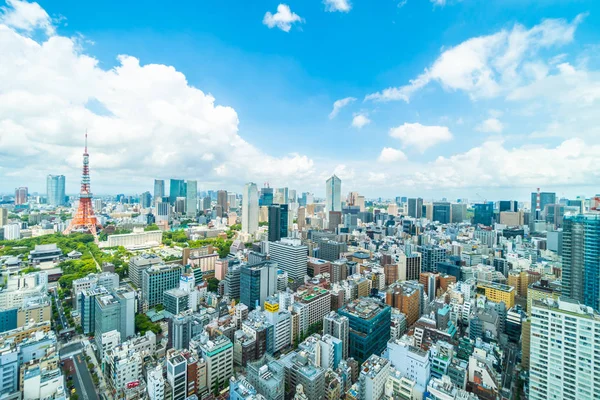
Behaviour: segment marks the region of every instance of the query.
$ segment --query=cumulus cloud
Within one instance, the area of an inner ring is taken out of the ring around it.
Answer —
[[[0,8],[0,23],[14,29],[27,32],[31,32],[37,29],[42,29],[49,35],[54,33],[54,28],[50,17],[44,9],[36,2],[30,3],[26,1],[14,0],[6,0],[6,6]]]
[[[365,113],[358,113],[354,115],[352,122],[352,126],[358,129],[360,129],[365,126],[369,124],[371,121]]]
[[[390,136],[394,138],[399,139],[404,147],[412,147],[422,153],[429,148],[443,142],[446,142],[452,140],[453,136],[448,127],[442,126],[426,126],[419,123],[404,123],[403,125],[390,129]]]
[[[301,23],[305,20],[298,15],[292,12],[289,6],[285,4],[279,4],[277,8],[277,12],[274,14],[268,11],[264,16],[263,20],[263,24],[271,28],[276,27],[285,32],[289,32],[291,28],[294,23]]]
[[[492,133],[501,133],[503,130],[503,125],[499,119],[495,118],[488,118],[476,127],[477,130],[481,132]]]
[[[381,152],[379,158],[378,156],[378,161],[384,163],[391,163],[395,162],[406,161],[407,159],[406,155],[400,150],[388,147],[384,147]]]
[[[324,0],[323,2],[325,5],[325,10],[329,12],[348,12],[351,10],[352,6],[349,0]]]
[[[333,108],[329,115],[329,119],[332,119],[336,117],[339,113],[341,109],[353,102],[357,99],[353,97],[348,97],[334,101]]]
[[[238,131],[238,115],[233,108],[218,104],[214,97],[189,84],[185,75],[171,66],[158,64],[142,64],[136,57],[120,54],[115,68],[103,69],[95,58],[83,52],[74,39],[54,34],[36,41],[4,22],[0,24],[0,52],[2,60],[0,71],[0,164],[4,167],[0,176],[0,186],[8,185],[7,180],[34,179],[49,172],[66,174],[70,185],[76,186],[80,166],[84,132],[88,129],[93,185],[104,187],[145,187],[153,177],[201,178],[205,182],[225,182],[240,184],[247,180],[284,181],[310,176],[314,172],[312,159],[296,153],[275,157],[266,154],[242,138]],[[88,107],[92,99],[96,107]],[[10,12],[22,12],[17,7]]]
[[[432,82],[437,82],[447,91],[465,91],[472,99],[496,97],[543,75],[543,65],[532,63],[540,51],[561,46],[573,41],[575,31],[586,15],[581,13],[571,22],[561,19],[547,19],[529,29],[517,23],[511,30],[504,29],[491,35],[472,38],[444,51],[430,67],[406,85],[398,87],[391,87],[379,92],[367,95],[365,100],[384,101],[400,100],[408,102],[413,94]]]

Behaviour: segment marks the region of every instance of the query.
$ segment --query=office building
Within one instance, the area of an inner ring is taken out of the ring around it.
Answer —
[[[463,203],[455,203],[451,204],[451,222],[454,223],[461,223],[467,219],[467,205]]]
[[[8,209],[0,207],[0,228],[8,224]],[[1,232],[3,230],[1,229],[0,229]]]
[[[162,201],[166,194],[165,193],[165,181],[156,179],[154,181],[154,188],[153,197],[155,205],[158,201]]]
[[[352,301],[338,310],[339,314],[348,318],[349,322],[349,356],[361,363],[373,354],[379,355],[385,350],[386,344],[390,337],[391,309],[388,305],[384,304],[373,298],[363,298]]]
[[[174,351],[167,354],[166,366],[168,386],[171,391],[170,396],[173,400],[185,400],[187,397],[187,361],[180,352]]]
[[[600,312],[600,214],[580,214],[578,215],[565,217],[563,223],[562,266],[562,295],[592,308]]]
[[[506,285],[494,282],[479,281],[477,284],[477,292],[485,295],[487,299],[493,302],[498,303],[503,302],[507,308],[512,308],[515,304],[515,297],[516,291],[513,286]]]
[[[183,266],[178,264],[156,264],[142,271],[142,308],[146,310],[155,306],[163,303],[163,293],[168,290],[176,288],[179,286],[180,277],[183,271]]]
[[[186,198],[185,205],[186,215],[192,218],[196,217],[198,209],[197,184],[197,180],[188,180],[186,184],[186,192],[185,196]]]
[[[341,189],[341,179],[334,175],[326,180],[326,198],[325,211],[328,215],[330,211],[335,211],[342,212]]]
[[[408,201],[408,216],[414,218],[422,218],[423,200],[422,198],[409,198]]]
[[[181,198],[181,197],[185,198],[186,194],[186,185],[184,180],[176,179],[170,179],[169,196],[169,203],[173,206],[175,205],[177,198]]]
[[[188,313],[181,313],[171,317],[168,321],[169,334],[168,339],[167,348],[172,348],[178,350],[189,348],[189,344],[192,337],[192,324],[193,326],[192,316]]]
[[[422,258],[421,253],[413,253],[408,255],[403,252],[400,255],[398,265],[398,279],[402,281],[418,280],[422,270]]]
[[[258,205],[258,189],[255,183],[250,182],[245,185],[243,194],[242,195],[242,232],[252,235],[255,235],[258,230],[258,218],[259,214]]]
[[[342,342],[342,359],[348,359],[349,333],[349,321],[347,317],[341,315],[336,312],[332,311],[325,316],[323,320],[323,331],[324,335],[330,335],[338,339]]]
[[[28,188],[26,187],[20,187],[15,189],[15,199],[14,204],[17,205],[22,205],[27,203],[28,199]]]
[[[295,352],[291,352],[280,360],[286,371],[285,375],[286,383],[286,387],[291,391],[289,395],[292,399],[294,391],[296,391],[298,385],[302,385],[303,393],[307,399],[323,399],[325,395],[325,374],[326,370],[309,362],[305,354]]]
[[[47,175],[47,201],[49,205],[54,206],[61,206],[66,204],[65,189],[65,175]]]
[[[543,302],[535,301],[532,307],[530,345],[530,367],[529,394],[531,400],[564,399],[589,400],[596,399],[600,390],[600,344],[598,340],[598,333],[600,329],[600,316],[590,307],[573,302],[560,300],[556,301],[548,299]]]
[[[531,213],[534,220],[542,220],[542,213],[547,205],[557,203],[556,198],[556,193],[548,192],[531,192]]]
[[[123,392],[127,389],[130,382],[139,381],[142,376],[142,355],[134,349],[129,347],[129,343],[124,343],[111,349],[106,349],[106,354],[103,360],[104,374],[108,378],[108,382],[117,395],[116,397],[121,397]]]
[[[275,204],[268,207],[268,239],[272,242],[277,241],[288,236],[289,220],[288,204]]]
[[[432,272],[437,273],[437,264],[446,261],[446,250],[442,247],[430,245],[420,247],[422,266],[422,272]]]
[[[160,365],[148,370],[146,377],[147,387],[147,392],[150,400],[164,400],[165,396],[165,382],[161,366]]]
[[[292,320],[291,313],[286,309],[280,309],[279,298],[276,296],[271,296],[264,301],[264,314],[267,322],[273,326],[272,344],[273,342],[272,350],[272,354],[279,352],[291,345],[292,329]]]
[[[139,200],[141,208],[150,208],[152,205],[152,196],[148,190],[140,195],[140,200]],[[96,209],[98,208],[96,207],[95,207]]]
[[[121,340],[123,341],[135,335],[135,313],[136,315],[135,303],[136,299],[134,291],[130,291],[125,287],[121,288],[117,288],[113,290],[113,296],[119,304],[119,312],[120,318],[119,327],[119,331],[121,335]]]
[[[228,194],[226,190],[218,190],[217,193],[217,205],[220,206],[223,212],[226,213],[229,211],[228,198]]]
[[[148,269],[150,266],[162,263],[162,259],[158,256],[154,254],[148,253],[144,253],[137,256],[130,258],[129,262],[129,266],[128,275],[130,280],[137,288],[141,288],[142,284],[142,274],[143,270]]]
[[[288,277],[302,282],[307,273],[308,253],[307,246],[302,245],[300,239],[283,239],[276,242],[271,242],[269,245],[269,252],[272,261],[275,261],[280,269],[288,273]]]
[[[262,358],[247,364],[247,379],[254,387],[258,394],[262,395],[265,399],[272,400],[283,400],[285,393],[285,368],[280,362],[269,357],[266,356]]]
[[[267,187],[263,187],[261,190],[259,202],[259,206],[263,207],[264,206],[268,206],[273,205],[273,198],[274,200],[273,192],[273,188]]]
[[[519,202],[510,200],[511,201],[499,201],[498,204],[498,213],[507,212],[517,212],[518,210],[518,203]]]
[[[434,202],[432,206],[433,207],[432,212],[432,221],[441,223],[442,224],[447,224],[451,222],[451,204],[448,202]]]
[[[262,306],[266,299],[277,291],[277,263],[273,261],[265,261],[255,264],[250,264],[242,265],[240,272],[240,286],[245,289],[240,293],[240,299],[241,303],[246,304],[251,311],[258,306]]]
[[[375,354],[373,354],[362,364],[359,378],[361,394],[361,399],[380,399],[384,397],[385,387],[391,370],[390,361]]]
[[[474,210],[473,225],[478,226],[476,225],[492,226],[494,217],[494,206],[492,202],[486,202],[488,203],[476,204],[474,206]]]
[[[233,346],[230,340],[222,334],[212,339],[206,338],[200,345],[200,355],[206,362],[206,371],[207,369],[206,380],[207,386],[211,391],[218,386],[219,390],[227,386],[229,379],[233,374]]]
[[[97,296],[95,299],[95,309],[94,313],[95,323],[94,322],[95,338],[97,343],[98,349],[104,349],[102,338],[103,334],[114,331],[119,332],[121,321],[121,307],[118,301],[110,294],[108,295]],[[122,338],[119,334],[119,340]]]
[[[163,297],[163,304],[166,311],[170,313],[175,315],[185,311],[189,308],[189,293],[179,288],[173,288],[165,291]],[[180,275],[180,278],[184,275]]]

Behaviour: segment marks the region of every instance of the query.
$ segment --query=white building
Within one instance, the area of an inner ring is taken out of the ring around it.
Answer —
[[[147,383],[147,392],[150,400],[164,400],[165,396],[165,382],[162,371],[162,367],[160,365],[155,368],[148,371],[146,379]]]
[[[386,359],[373,354],[362,364],[359,378],[361,394],[361,399],[381,399],[385,392],[385,387],[389,376],[390,368],[390,362]]]
[[[258,197],[258,189],[255,183],[250,182],[245,185],[242,197],[242,232],[253,235],[258,231],[258,218],[259,214]]]
[[[347,359],[348,357],[349,326],[349,321],[347,317],[339,315],[336,311],[332,311],[325,316],[323,320],[323,333],[328,334],[342,341],[342,359]]]
[[[172,352],[167,355],[167,379],[171,393],[169,397],[173,399],[185,399],[187,394],[186,392],[187,388],[187,359],[179,352]]]
[[[121,342],[121,336],[120,332],[116,330],[114,330],[107,332],[103,333],[99,341],[100,347],[99,345],[98,351],[100,356],[100,360],[103,360],[108,351],[113,349],[117,347]]]
[[[9,224],[3,226],[4,232],[4,240],[15,240],[20,239],[21,233],[21,229],[19,224]]]
[[[192,218],[196,216],[198,208],[197,189],[197,180],[187,180],[186,185],[186,215]]]
[[[269,253],[272,261],[276,261],[280,269],[287,272],[289,277],[303,282],[304,277],[307,273],[308,255],[308,251],[307,246],[301,245],[301,239],[283,238],[279,241],[269,243]]]
[[[291,345],[292,339],[292,326],[291,313],[287,310],[281,310],[279,307],[279,301],[277,297],[272,296],[264,302],[266,319],[274,328],[274,346],[273,353],[277,352]]]
[[[100,247],[115,247],[122,246],[126,248],[138,248],[158,246],[162,243],[162,231],[143,231],[126,234],[110,235],[107,241],[100,243]]]
[[[423,393],[430,378],[430,362],[429,351],[425,351],[413,345],[404,338],[397,340],[392,340],[388,342],[385,357],[390,360],[392,366],[396,369],[405,377],[415,382],[418,387],[417,390]]]
[[[112,388],[118,392],[125,389],[128,383],[139,381],[142,376],[142,359],[141,354],[134,349],[129,347],[127,342],[112,349],[106,351],[104,358],[104,371]]]
[[[533,302],[531,321],[530,350],[530,400],[567,399],[587,400],[596,399],[600,391],[600,343],[597,339],[600,335],[600,315],[596,313],[589,307],[561,300],[555,301],[549,299],[544,302],[538,301]]]
[[[222,335],[210,340],[205,336],[201,337],[200,353],[206,362],[207,374],[206,384],[208,388],[214,388],[217,380],[224,388],[233,374],[233,346],[230,340],[226,337]]]

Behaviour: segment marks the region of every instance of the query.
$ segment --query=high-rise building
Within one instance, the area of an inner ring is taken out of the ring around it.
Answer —
[[[240,302],[248,306],[251,311],[257,306],[261,307],[267,298],[277,292],[277,263],[272,261],[265,261],[260,263],[242,266],[240,272],[240,286],[244,288],[240,295]]]
[[[391,369],[390,361],[375,354],[373,354],[362,364],[359,378],[361,393],[361,399],[380,399],[384,398],[385,389]]]
[[[384,304],[373,298],[361,298],[347,304],[338,310],[339,314],[348,318],[349,322],[349,355],[361,363],[367,359],[373,354],[380,355],[386,348],[386,344],[390,337],[391,309],[388,305]]]
[[[150,208],[152,204],[152,197],[149,191],[146,191],[140,195],[140,206],[143,208]]]
[[[342,359],[348,359],[349,333],[349,322],[348,318],[337,313],[332,311],[324,317],[323,322],[323,333],[330,335],[342,341]]]
[[[436,222],[440,222],[442,224],[446,224],[450,223],[451,219],[451,204],[448,202],[434,202],[432,208],[433,206],[433,213],[432,220]]]
[[[518,201],[506,200],[504,201],[499,201],[498,204],[498,213],[505,212],[517,212],[518,210]]]
[[[446,260],[446,250],[442,247],[430,245],[421,246],[420,250],[422,258],[422,272],[437,272],[437,264]]]
[[[210,391],[220,390],[227,386],[230,378],[233,374],[233,344],[226,336],[220,335],[212,339],[204,341],[200,346],[200,354],[206,362],[207,376],[206,375],[207,386]]]
[[[183,271],[183,266],[176,264],[156,264],[142,271],[142,308],[145,309],[153,307],[158,304],[162,304],[163,300],[163,293],[168,290],[179,287],[180,277]]]
[[[61,206],[65,204],[65,175],[47,175],[47,200],[49,205],[56,206]]]
[[[474,210],[473,225],[478,226],[476,225],[492,226],[493,221],[494,217],[494,207],[493,202],[488,202],[474,205]]]
[[[187,361],[180,352],[175,351],[168,353],[166,362],[167,366],[167,381],[169,382],[169,386],[171,390],[170,398],[174,400],[185,400],[187,397]]]
[[[206,196],[202,201],[202,211],[205,211],[210,209],[211,207],[211,198],[208,196]]]
[[[415,218],[422,218],[423,200],[422,198],[409,198],[408,201],[408,216]]]
[[[550,192],[531,192],[531,214],[534,220],[541,220],[541,213],[545,210],[546,205],[551,204],[556,204],[556,193]]]
[[[102,334],[112,331],[119,331],[121,320],[121,313],[120,315],[121,308],[119,303],[113,296],[109,294],[110,295],[98,296],[95,299],[95,314],[94,312],[95,321],[94,325],[95,331],[95,337],[99,348],[103,347],[101,342]]]
[[[221,190],[217,191],[217,205],[219,205],[224,213],[226,213],[229,211],[228,202],[228,194],[226,190]]]
[[[28,188],[26,187],[19,187],[15,189],[15,199],[14,204],[17,205],[22,205],[27,203],[28,199]]]
[[[8,210],[9,209],[0,207],[0,228],[8,224]]]
[[[583,306],[575,302],[547,300],[543,301],[534,301],[531,315],[529,399],[534,400],[563,399],[580,399],[589,400],[596,399],[600,390],[600,372],[597,366],[600,365],[600,344],[598,340],[598,333],[600,329],[600,316],[590,307]]]
[[[326,180],[326,199],[325,210],[327,214],[331,211],[342,211],[341,198],[341,179],[334,175]]]
[[[562,296],[575,300],[600,312],[600,214],[581,214],[574,216],[566,216],[563,221],[562,264]]]
[[[273,192],[273,188],[267,187],[262,187],[259,201],[259,205],[262,206],[269,206],[273,204],[273,197],[274,199]]]
[[[247,379],[255,388],[258,393],[262,395],[265,399],[274,400],[283,400],[285,393],[285,370],[282,364],[278,361],[266,356],[258,360],[247,364]]]
[[[308,255],[308,250],[306,246],[302,245],[300,239],[283,239],[276,242],[271,242],[269,245],[269,251],[272,261],[275,261],[280,269],[287,272],[289,277],[303,282],[304,277],[307,273]]]
[[[175,179],[171,179],[169,189],[169,201],[171,205],[175,205],[175,203],[178,197],[184,197],[185,199],[186,193],[185,180]]]
[[[460,223],[464,221],[467,217],[466,218],[467,212],[467,205],[463,203],[453,203],[451,206],[451,222],[454,223]]]
[[[138,288],[141,288],[142,284],[142,271],[148,268],[153,265],[159,264],[163,261],[159,256],[149,253],[144,253],[140,255],[130,258],[129,263],[129,278],[134,285]]]
[[[258,230],[258,218],[259,214],[258,203],[258,189],[255,183],[250,182],[245,185],[243,194],[242,195],[242,232],[254,235]]]
[[[186,215],[192,218],[196,216],[198,209],[197,185],[197,180],[188,180],[186,186]]]
[[[163,375],[162,368],[161,364],[155,368],[148,370],[146,378],[148,395],[150,400],[164,400],[165,394],[165,381]]]
[[[268,235],[268,239],[272,242],[277,241],[288,236],[289,219],[288,204],[275,204],[268,207],[268,228],[269,226]]]
[[[154,190],[153,194],[154,198],[154,204],[165,196],[165,181],[156,179],[154,181]]]

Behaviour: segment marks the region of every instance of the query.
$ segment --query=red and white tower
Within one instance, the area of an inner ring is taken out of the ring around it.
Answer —
[[[89,156],[87,148],[87,133],[86,131],[85,140],[85,149],[83,155],[83,168],[81,186],[78,209],[70,224],[63,234],[68,234],[72,232],[84,232],[93,234],[97,240],[97,230],[100,226],[95,215],[94,214],[92,204],[92,194],[90,190],[89,161]]]

